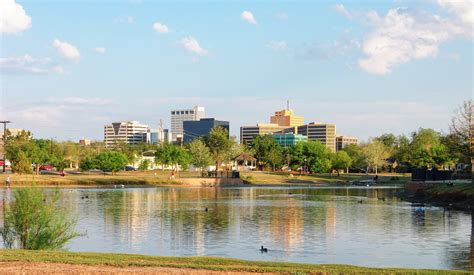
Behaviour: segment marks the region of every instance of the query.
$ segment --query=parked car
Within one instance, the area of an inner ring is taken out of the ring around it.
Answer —
[[[128,171],[136,171],[136,168],[132,166],[127,166],[123,168],[125,169],[123,170]]]
[[[39,167],[39,171],[50,171],[54,169],[55,168],[51,165],[42,165]]]

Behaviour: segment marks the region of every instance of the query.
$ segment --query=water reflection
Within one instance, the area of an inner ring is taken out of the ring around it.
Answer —
[[[211,255],[256,260],[289,261],[311,263],[341,263],[372,266],[393,266],[427,268],[450,268],[474,270],[474,253],[472,231],[472,218],[470,214],[402,202],[393,196],[397,189],[349,188],[318,189],[306,188],[278,188],[274,189],[256,188],[197,188],[193,189],[169,188],[138,188],[134,189],[96,189],[62,190],[61,201],[64,207],[79,217],[78,231],[87,232],[87,237],[75,239],[70,246],[71,251],[106,251],[136,253],[155,255]],[[261,245],[269,248],[268,253],[260,253],[259,249]],[[2,193],[3,197],[8,197],[10,193]]]

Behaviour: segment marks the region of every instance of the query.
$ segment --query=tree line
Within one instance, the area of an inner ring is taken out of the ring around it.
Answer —
[[[7,135],[7,155],[13,171],[19,173],[38,173],[41,165],[48,164],[55,166],[57,170],[79,167],[83,170],[97,169],[114,173],[128,164],[135,163],[144,153],[151,152],[155,164],[177,170],[184,169],[192,165],[202,170],[211,165],[215,165],[218,169],[242,153],[256,157],[258,169],[277,170],[283,169],[315,173],[346,170],[357,171],[372,171],[376,173],[382,169],[386,171],[408,172],[414,167],[454,168],[457,163],[470,164],[472,141],[472,101],[466,101],[459,109],[452,120],[449,133],[441,133],[431,129],[421,128],[407,136],[388,133],[371,139],[367,142],[357,145],[349,145],[337,152],[331,152],[325,145],[318,141],[301,142],[291,147],[282,147],[269,135],[257,136],[251,145],[239,145],[234,137],[230,137],[226,129],[214,128],[208,136],[196,139],[184,146],[173,144],[142,144],[134,145],[118,142],[107,149],[103,142],[94,142],[85,147],[71,141],[61,142],[45,139],[34,139],[30,132],[24,131],[15,136]],[[147,170],[151,164],[150,160],[144,159],[138,165],[138,169]]]

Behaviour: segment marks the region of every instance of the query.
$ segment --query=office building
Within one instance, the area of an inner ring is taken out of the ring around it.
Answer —
[[[201,120],[195,121],[188,120],[183,122],[183,143],[187,143],[191,141],[196,138],[204,137],[209,135],[212,129],[218,127],[222,127],[226,129],[229,134],[229,121],[223,121],[217,120],[213,118],[202,118]]]
[[[313,122],[308,124],[297,127],[297,133],[307,136],[310,141],[316,140],[326,145],[332,152],[336,151],[336,124],[328,124],[316,122]]]
[[[286,147],[290,147],[295,145],[300,142],[304,142],[308,141],[308,137],[300,134],[288,133],[273,133],[271,135],[280,146]]]
[[[346,136],[340,135],[342,136],[337,136],[336,141],[336,150],[338,151],[343,149],[348,145],[357,145],[358,143],[358,138],[356,137]]]
[[[279,124],[267,123],[260,123],[254,126],[241,126],[240,129],[240,143],[243,144],[251,145],[253,141],[254,138],[259,135],[263,135],[270,134],[278,132],[282,132],[286,130],[288,127],[282,126],[277,125]]]
[[[288,108],[283,110],[275,112],[275,115],[270,117],[270,123],[277,124],[281,126],[289,127],[300,126],[304,124],[304,117],[300,116],[295,116],[293,110],[292,110]]]
[[[187,109],[171,110],[171,130],[172,138],[175,142],[178,139],[183,137],[183,121],[197,121],[205,117],[205,108],[200,106],[196,106],[191,109]]]
[[[171,134],[170,134],[168,129],[150,129],[147,134],[147,142],[151,144],[155,144],[168,143],[171,141]]]
[[[129,144],[137,144],[147,142],[147,134],[149,129],[148,125],[141,124],[136,121],[125,121],[121,122],[116,122],[109,125],[104,125],[104,140],[106,147],[113,147],[114,144],[118,142],[123,142]]]

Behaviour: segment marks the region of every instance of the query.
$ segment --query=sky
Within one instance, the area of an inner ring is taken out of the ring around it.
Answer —
[[[206,116],[230,121],[231,134],[238,136],[240,126],[268,122],[274,112],[285,108],[287,99],[296,114],[305,117],[306,123],[315,121],[337,124],[337,134],[356,136],[362,141],[385,133],[409,134],[421,127],[446,132],[453,113],[463,102],[473,98],[474,28],[474,0],[364,1],[156,1],[139,0],[95,1],[40,1],[0,0],[0,118],[12,121],[9,127],[31,130],[36,138],[54,138],[58,140],[103,139],[103,126],[115,121],[136,120],[156,129],[161,118],[165,127],[170,127],[170,110],[200,105],[206,107]]]

